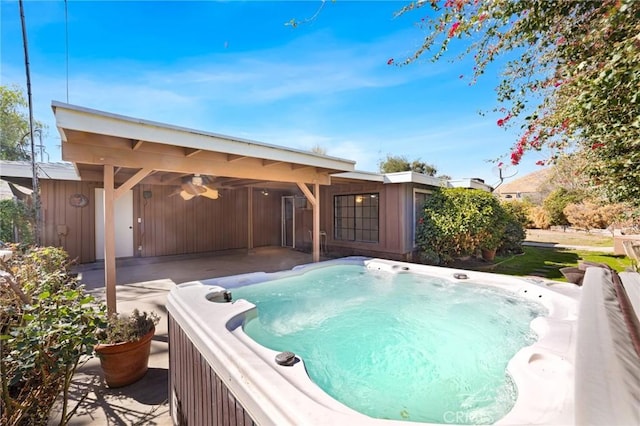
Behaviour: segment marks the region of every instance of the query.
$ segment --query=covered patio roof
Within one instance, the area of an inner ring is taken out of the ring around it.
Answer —
[[[144,168],[152,169],[153,173],[144,178],[145,183],[163,184],[175,178],[175,174],[202,174],[215,176],[224,182],[253,181],[297,182],[330,185],[330,174],[354,170],[354,161],[228,136],[104,112],[54,101],[52,106],[62,141],[62,158],[75,164],[81,180],[102,180],[102,164],[112,164],[117,167],[120,181]]]
[[[117,198],[140,183],[174,185],[187,175],[204,175],[217,188],[233,188],[258,185],[296,185],[308,199],[313,209],[313,260],[318,261],[320,256],[319,235],[320,229],[319,185],[331,185],[331,174],[354,171],[354,161],[217,134],[124,116],[54,101],[52,107],[62,142],[62,159],[73,163],[81,180],[104,182],[105,231],[105,281],[109,311],[115,313],[115,254],[114,203]]]

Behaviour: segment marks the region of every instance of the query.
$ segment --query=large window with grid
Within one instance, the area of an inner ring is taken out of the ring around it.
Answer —
[[[339,240],[371,242],[379,242],[379,193],[364,193],[362,194],[338,195],[334,196],[334,239]]]

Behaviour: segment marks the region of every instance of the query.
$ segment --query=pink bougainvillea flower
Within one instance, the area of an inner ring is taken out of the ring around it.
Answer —
[[[452,38],[455,34],[457,30],[460,25],[460,23],[459,22],[455,22],[450,29],[448,35],[449,38]]]
[[[545,165],[545,161],[543,160],[538,160],[536,163],[536,165],[540,166],[544,166]]]
[[[498,119],[497,121],[497,125],[500,127],[504,126],[505,122],[505,120],[503,119]]]
[[[604,147],[606,145],[603,143],[594,143],[593,145],[592,143],[591,149],[593,150]]]
[[[392,65],[394,62],[394,60],[395,59],[391,58],[387,61],[387,65]]]
[[[497,168],[503,168],[501,167],[505,164],[503,162],[499,162],[497,166],[499,167]]]

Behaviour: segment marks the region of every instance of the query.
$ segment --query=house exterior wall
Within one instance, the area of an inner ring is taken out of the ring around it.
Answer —
[[[272,189],[265,197],[260,189],[248,188],[222,191],[219,200],[197,197],[187,201],[174,194],[176,186],[150,185],[142,184],[133,188],[134,257],[145,257],[198,253],[248,248],[248,191],[253,191],[253,247],[281,245],[281,197],[291,193]],[[402,260],[415,260],[415,249],[413,243],[413,188],[432,189],[426,186],[412,183],[388,184],[377,182],[358,181],[321,187],[321,230],[326,232],[326,248],[334,255],[360,255]],[[96,261],[95,244],[95,188],[102,187],[101,183],[80,181],[41,180],[44,227],[44,244],[64,247],[72,258],[77,258],[80,263],[88,263]],[[361,193],[379,193],[379,237],[377,242],[336,240],[334,226],[334,196]],[[296,200],[296,247],[311,247],[312,209],[304,200]],[[85,207],[73,207],[68,201],[74,194],[83,194],[90,200]]]
[[[346,184],[334,184],[330,186],[321,188],[321,229],[327,233],[327,247],[330,252],[345,255],[360,255],[381,257],[400,260],[406,260],[413,248],[408,245],[409,232],[407,218],[413,213],[406,207],[411,200],[407,200],[407,194],[411,192],[409,185],[401,184],[387,185],[376,182],[361,182]],[[362,193],[379,193],[379,237],[378,242],[368,242],[339,240],[335,238],[334,219],[334,196],[341,195],[359,194]]]
[[[42,241],[44,245],[62,247],[67,251],[71,259],[76,259],[80,263],[95,262],[95,194],[96,182],[77,181],[48,180],[40,179],[42,220],[44,225],[42,229]],[[71,205],[70,198],[77,194],[85,195],[88,199],[88,203],[83,207],[75,207]]]
[[[157,185],[139,185],[133,188],[134,257],[145,257],[195,253],[248,248],[248,188],[223,191],[217,201],[200,196],[187,201],[176,195],[172,195],[176,187]],[[88,263],[96,261],[95,244],[95,188],[103,186],[100,182],[41,180],[43,222],[43,241],[45,245],[62,246],[72,258],[77,258],[79,263]],[[282,194],[277,191],[271,191],[268,196],[263,196],[256,189],[253,195],[253,247],[280,245],[280,198]],[[68,200],[75,194],[83,194],[90,200],[85,207],[73,207]]]

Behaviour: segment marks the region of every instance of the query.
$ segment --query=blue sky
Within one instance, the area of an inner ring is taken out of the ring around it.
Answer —
[[[53,100],[135,117],[306,150],[318,145],[326,149],[328,155],[355,160],[357,170],[377,171],[379,161],[389,153],[434,164],[440,173],[457,178],[479,177],[494,185],[498,180],[493,171],[495,164],[487,161],[508,153],[518,133],[496,126],[499,114],[493,112],[498,68],[493,68],[474,85],[469,85],[472,64],[468,61],[432,63],[425,58],[403,67],[386,64],[391,57],[400,62],[415,51],[426,33],[415,25],[427,12],[426,8],[395,19],[393,14],[407,3],[398,1],[346,1],[326,2],[316,17],[295,28],[285,24],[294,18],[301,22],[313,17],[321,6],[321,1],[176,2],[162,1],[68,1],[68,26],[65,26],[64,0],[24,1],[27,25],[35,117],[50,126],[44,142],[51,161],[61,161],[60,142],[50,105]],[[1,82],[26,88],[23,51],[18,2],[1,0]],[[531,153],[518,168],[518,176],[537,169],[534,162],[544,158],[542,154]],[[68,28],[68,80],[67,75],[65,28]]]

